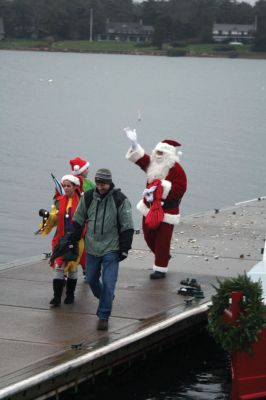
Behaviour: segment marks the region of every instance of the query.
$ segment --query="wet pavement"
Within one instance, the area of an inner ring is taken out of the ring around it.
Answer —
[[[81,367],[83,358],[88,370],[76,372],[75,379],[83,379],[88,376],[92,361],[98,360],[112,348],[112,359],[103,361],[94,367],[93,373],[117,361],[123,357],[128,357],[133,350],[122,351],[125,346],[136,345],[145,337],[146,342],[133,351],[140,351],[160,340],[153,335],[161,331],[161,336],[166,336],[169,329],[174,329],[171,334],[178,332],[185,335],[185,329],[181,322],[186,319],[190,321],[190,325],[197,322],[196,316],[206,312],[207,306],[214,291],[212,285],[217,282],[217,277],[232,277],[249,270],[262,259],[261,251],[264,247],[266,214],[265,200],[259,200],[222,210],[216,210],[206,213],[185,217],[177,227],[173,236],[169,269],[166,279],[154,281],[149,279],[149,275],[152,271],[153,257],[148,250],[141,233],[134,235],[133,248],[127,260],[121,263],[113,310],[108,332],[101,332],[96,330],[97,321],[96,312],[98,302],[93,296],[88,286],[83,280],[80,269],[75,304],[51,309],[48,303],[52,297],[52,271],[47,262],[39,257],[0,265],[0,349],[1,353],[0,372],[0,399],[36,398],[46,392],[40,382],[45,381],[45,372],[51,371],[50,382],[46,387],[51,390],[73,380],[71,376],[66,379],[66,369],[58,382],[54,378],[59,376],[60,366],[65,365],[72,374],[71,362],[75,362]],[[181,280],[196,277],[206,297],[187,306],[184,296],[177,294]],[[40,377],[32,385],[38,384],[30,396],[28,389],[33,376]]]

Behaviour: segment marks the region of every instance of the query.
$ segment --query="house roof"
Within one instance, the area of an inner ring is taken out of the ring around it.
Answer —
[[[106,24],[106,32],[109,33],[117,33],[138,34],[143,34],[152,33],[154,30],[153,26],[148,25],[144,25],[140,23],[126,22],[110,22]]]
[[[234,31],[253,31],[255,30],[255,26],[252,24],[221,24],[215,23],[213,26],[213,30]]]

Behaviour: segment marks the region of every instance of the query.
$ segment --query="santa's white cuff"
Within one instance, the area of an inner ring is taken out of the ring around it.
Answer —
[[[127,152],[125,158],[132,162],[136,163],[136,162],[144,156],[145,152],[143,148],[138,144],[137,145],[137,146],[135,150],[134,151],[131,147]]]
[[[174,214],[164,213],[164,217],[162,222],[164,222],[172,225],[176,225],[180,223],[180,214]],[[144,217],[146,217],[150,209],[146,206],[142,198],[138,203],[136,207],[141,213]]]
[[[142,215],[146,217],[148,213],[149,209],[145,204],[142,198],[137,204],[136,209],[137,207],[137,210],[141,212]]]
[[[162,199],[166,199],[172,187],[172,183],[170,181],[166,180],[161,180],[161,182],[163,189]]]
[[[165,213],[164,216],[163,222],[173,225],[176,225],[180,223],[180,214],[173,214]]]
[[[153,266],[153,270],[155,271],[164,272],[162,273],[167,273],[168,271],[168,267],[162,267],[154,265]]]

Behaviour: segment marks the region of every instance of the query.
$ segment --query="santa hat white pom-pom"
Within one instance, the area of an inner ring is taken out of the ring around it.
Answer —
[[[182,151],[178,151],[177,154],[180,158],[183,154],[183,152]]]

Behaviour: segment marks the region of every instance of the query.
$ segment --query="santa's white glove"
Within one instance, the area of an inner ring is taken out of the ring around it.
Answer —
[[[143,193],[143,196],[146,196],[144,195],[152,193],[156,190],[157,186],[155,185],[149,188],[146,188]]]
[[[148,202],[151,203],[154,201],[154,197],[153,193],[148,193],[150,194],[146,194],[145,197]]]
[[[156,190],[157,186],[153,186],[144,190],[143,195],[146,199],[148,202],[152,203],[154,199],[153,191],[154,192]]]
[[[124,129],[124,130],[128,139],[131,141],[131,149],[134,151],[136,149],[138,144],[137,139],[137,134],[135,129],[133,129],[133,130],[128,127],[127,127],[125,128]]]

